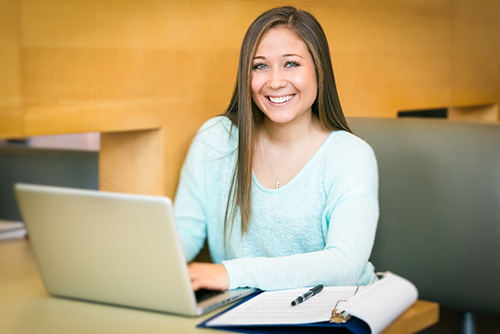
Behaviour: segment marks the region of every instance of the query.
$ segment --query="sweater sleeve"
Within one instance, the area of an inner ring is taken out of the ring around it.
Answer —
[[[207,221],[205,203],[206,203],[205,186],[206,146],[200,134],[202,127],[191,143],[189,150],[181,170],[179,183],[174,203],[174,210],[178,231],[186,261],[189,262],[193,260],[203,247],[207,233]]]
[[[326,203],[323,215],[328,227],[324,249],[314,252],[277,257],[247,257],[223,262],[229,274],[231,288],[250,286],[266,290],[312,286],[321,283],[329,286],[367,284],[373,276],[374,268],[368,261],[374,241],[379,212],[378,201],[378,174],[375,156],[371,148],[365,142],[357,141],[355,146],[344,150],[340,161],[336,160],[324,170]],[[297,205],[300,200],[299,195]]]

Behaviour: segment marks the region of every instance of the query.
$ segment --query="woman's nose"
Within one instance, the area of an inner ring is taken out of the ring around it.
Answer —
[[[286,80],[284,74],[279,68],[275,68],[270,71],[270,75],[267,83],[269,88],[276,89],[286,86]]]

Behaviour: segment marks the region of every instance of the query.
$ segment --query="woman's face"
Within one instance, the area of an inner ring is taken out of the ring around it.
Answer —
[[[254,102],[270,121],[285,124],[312,116],[311,108],[317,96],[317,82],[315,66],[312,57],[307,48],[306,44],[292,31],[285,27],[276,27],[265,33],[258,47],[253,61],[251,82],[252,96]]]

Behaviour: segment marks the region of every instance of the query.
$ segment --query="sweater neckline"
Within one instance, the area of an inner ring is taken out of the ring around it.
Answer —
[[[252,177],[253,183],[259,190],[270,193],[277,193],[283,191],[287,189],[295,183],[298,178],[299,180],[306,171],[310,168],[322,153],[325,149],[325,148],[332,139],[334,135],[337,131],[332,131],[327,138],[322,144],[307,163],[302,168],[291,180],[284,185],[277,189],[268,189],[261,185],[252,169]]]

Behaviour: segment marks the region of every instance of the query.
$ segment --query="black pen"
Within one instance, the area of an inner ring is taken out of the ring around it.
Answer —
[[[317,294],[322,291],[324,285],[320,284],[312,288],[305,293],[301,295],[291,302],[291,306],[295,306],[305,301],[311,297]]]

